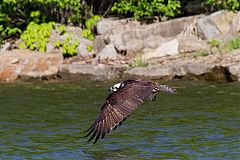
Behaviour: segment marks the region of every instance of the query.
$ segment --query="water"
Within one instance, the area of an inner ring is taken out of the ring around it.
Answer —
[[[0,84],[0,159],[12,159],[16,160],[29,159],[97,159],[184,159],[240,159],[240,83],[225,83],[219,84],[203,82],[178,82],[171,84],[176,87],[180,93],[176,95],[162,94],[157,94],[157,100],[153,103],[148,101],[136,110],[121,127],[114,131],[96,144],[86,143],[87,139],[81,138],[84,134],[83,133],[94,121],[107,94],[107,90],[111,84],[83,82],[75,83],[30,83],[8,84]]]

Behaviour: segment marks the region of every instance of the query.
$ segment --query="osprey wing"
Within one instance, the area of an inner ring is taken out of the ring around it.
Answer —
[[[120,126],[122,122],[123,121],[130,115],[131,115],[134,110],[146,99],[149,98],[152,93],[153,87],[152,83],[148,81],[143,81],[145,82],[139,82],[128,84],[119,90],[110,94],[105,101],[101,109],[100,115],[98,117],[91,127],[87,130],[88,134],[84,137],[89,137],[87,136],[91,135],[90,139],[88,141],[95,139],[94,143],[96,143],[100,137],[102,138],[112,130],[117,128],[117,126]]]

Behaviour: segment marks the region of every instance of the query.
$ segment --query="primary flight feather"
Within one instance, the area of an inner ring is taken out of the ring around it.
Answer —
[[[161,85],[155,82],[150,81],[142,79],[137,79],[129,79],[116,84],[110,88],[111,92],[105,100],[105,101],[101,108],[100,114],[92,125],[86,132],[88,132],[85,137],[91,136],[88,141],[92,141],[95,137],[94,143],[96,143],[100,137],[101,139],[112,130],[120,126],[125,119],[132,114],[135,109],[146,99],[151,99],[153,102],[156,98],[156,93],[159,91],[172,93],[176,93],[175,89],[169,86],[165,85]]]

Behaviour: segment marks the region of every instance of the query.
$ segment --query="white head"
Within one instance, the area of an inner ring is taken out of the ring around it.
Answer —
[[[112,92],[115,92],[116,91],[120,88],[124,86],[124,84],[120,82],[121,83],[114,84],[116,85],[111,86],[109,90]]]

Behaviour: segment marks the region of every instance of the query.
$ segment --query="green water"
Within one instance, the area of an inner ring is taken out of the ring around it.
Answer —
[[[101,105],[107,94],[107,90],[111,84],[95,83],[86,82],[78,83],[31,83],[9,84],[0,84],[0,159],[12,159],[16,160],[29,159],[116,159],[207,159],[240,159],[240,83],[225,83],[219,84],[203,82],[178,82],[170,84],[178,88],[178,95],[158,94],[155,102],[148,101],[145,103],[117,129],[96,144],[86,143],[87,139],[81,138],[84,134],[83,133],[93,122],[99,112]]]

